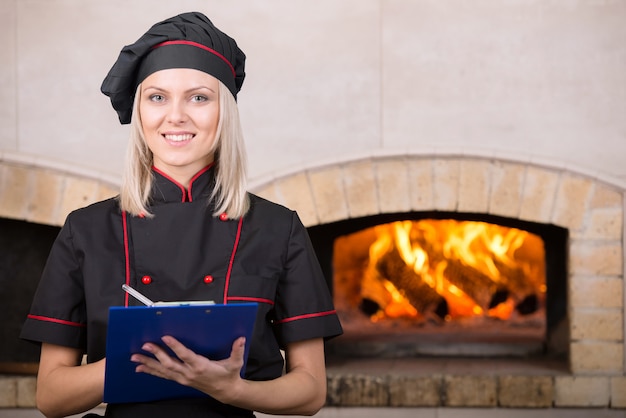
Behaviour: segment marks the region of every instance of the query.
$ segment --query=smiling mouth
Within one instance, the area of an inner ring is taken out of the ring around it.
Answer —
[[[194,135],[192,134],[164,134],[163,136],[167,141],[176,142],[181,142],[188,141],[192,139]]]

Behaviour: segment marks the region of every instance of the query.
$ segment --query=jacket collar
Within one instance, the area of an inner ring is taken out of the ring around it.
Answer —
[[[185,189],[185,187],[155,167],[152,168],[153,176],[153,181],[151,195],[151,200],[152,204],[166,203],[187,202],[209,197],[215,185],[215,164],[213,163],[199,171],[191,180],[189,189]]]

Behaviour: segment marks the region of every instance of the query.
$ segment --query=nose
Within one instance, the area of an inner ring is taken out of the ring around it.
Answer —
[[[187,114],[185,104],[183,100],[177,100],[172,100],[168,109],[167,119],[169,123],[178,124],[187,121]]]

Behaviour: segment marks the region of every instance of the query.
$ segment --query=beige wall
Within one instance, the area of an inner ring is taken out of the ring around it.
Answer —
[[[0,160],[70,170],[115,180],[119,175],[126,134],[98,87],[123,45],[134,41],[155,21],[191,9],[203,11],[237,40],[248,56],[248,75],[239,99],[248,144],[253,185],[302,169],[375,155],[468,155],[509,159],[569,169],[621,185],[626,184],[626,116],[626,2],[621,0],[318,0],[314,1],[264,0],[244,2],[144,0],[0,0]]]

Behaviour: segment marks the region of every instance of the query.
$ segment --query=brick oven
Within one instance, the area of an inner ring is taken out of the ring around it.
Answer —
[[[402,354],[380,355],[380,345],[361,344],[362,351],[336,356],[329,342],[328,406],[376,406],[524,407],[533,408],[566,407],[626,408],[626,385],[624,350],[623,222],[624,212],[623,190],[603,179],[565,169],[516,161],[452,155],[398,155],[342,162],[304,169],[253,184],[252,189],[258,194],[297,210],[310,231],[328,275],[329,268],[324,253],[332,253],[332,247],[315,230],[346,232],[340,226],[353,221],[352,229],[368,220],[400,221],[411,217],[479,219],[502,222],[507,227],[525,227],[543,239],[547,259],[546,294],[539,293],[539,304],[548,307],[538,340],[526,340],[522,343],[499,340],[499,345],[489,345],[490,338],[481,339],[478,345],[421,336],[391,348],[404,347]],[[114,182],[33,166],[26,163],[0,161],[0,194],[14,197],[0,201],[0,217],[23,220],[44,225],[60,226],[68,210],[115,194]],[[28,371],[12,370],[1,376],[2,406],[33,406],[34,377]],[[388,349],[388,337],[377,340]],[[550,264],[548,258],[559,257],[561,262]],[[341,337],[330,343],[341,343]]]
[[[364,224],[364,220],[378,217],[386,221],[426,215],[460,215],[501,220],[518,225],[541,225],[561,231],[561,238],[547,240],[547,255],[562,257],[551,269],[548,287],[553,311],[548,314],[543,355],[515,351],[524,344],[511,344],[506,355],[500,355],[503,345],[478,345],[483,355],[467,351],[467,345],[445,341],[425,345],[428,350],[407,355],[378,356],[387,339],[368,345],[352,340],[352,355],[329,360],[329,404],[337,406],[416,406],[557,407],[626,407],[626,379],[624,375],[623,190],[607,181],[570,170],[511,160],[450,155],[398,155],[329,164],[274,178],[256,186],[259,194],[296,209],[316,240],[315,230],[329,225],[341,229],[349,220]],[[332,252],[331,243],[322,237],[323,248],[317,250],[322,254]],[[429,336],[414,338],[414,348]],[[358,350],[358,343],[373,355],[368,356]]]

